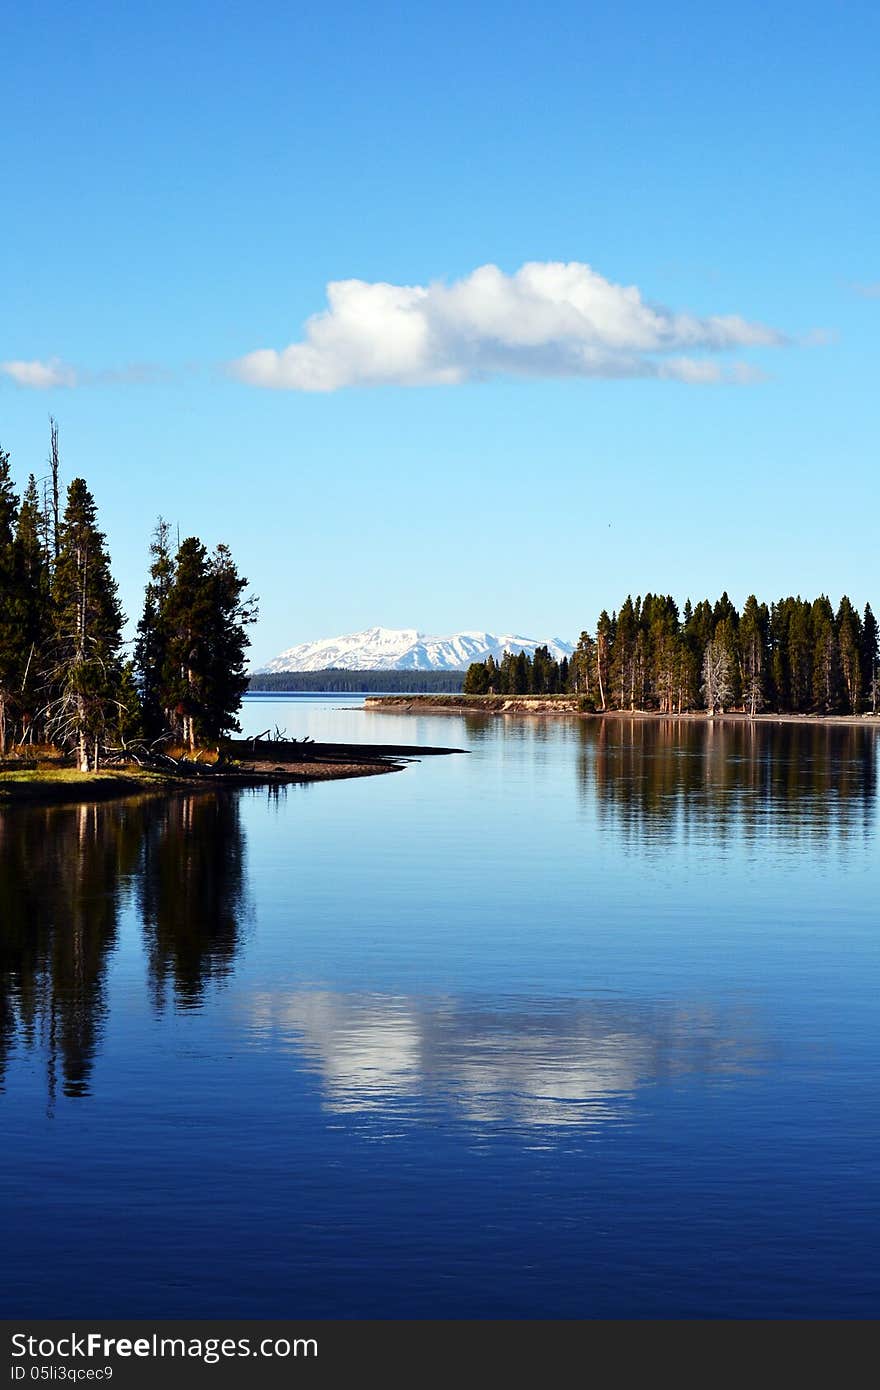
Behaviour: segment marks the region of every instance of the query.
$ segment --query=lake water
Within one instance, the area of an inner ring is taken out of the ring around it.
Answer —
[[[393,775],[283,789],[0,812],[0,1306],[6,1316],[244,1316],[475,1317],[876,1316],[880,1310],[880,1156],[877,743],[872,729],[644,722],[383,715],[336,697],[247,700],[243,723],[326,740],[442,744],[469,749],[465,756],[427,759]]]

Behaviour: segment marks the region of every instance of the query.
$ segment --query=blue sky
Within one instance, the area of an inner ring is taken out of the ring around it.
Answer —
[[[60,422],[64,475],[86,475],[96,495],[128,613],[139,611],[150,530],[160,511],[185,533],[228,542],[262,602],[254,659],[296,642],[378,623],[443,633],[469,626],[572,638],[604,606],[651,587],[694,596],[830,592],[879,602],[876,341],[880,317],[876,81],[880,15],[870,4],[443,4],[165,4],[108,4],[20,6],[5,20],[3,214],[0,224],[0,437],[21,479],[45,466],[50,411]],[[406,318],[442,345],[399,368],[394,319],[363,320],[359,300],[316,357],[323,390],[305,390],[301,354],[273,356],[311,339],[305,321],[326,308],[328,283],[434,287]],[[640,319],[612,344],[608,322],[584,351],[533,296],[523,311],[517,271],[558,262],[590,266],[613,318],[624,287],[637,286]],[[496,265],[503,320],[474,317],[473,271]],[[709,364],[720,380],[696,385],[680,362]],[[640,340],[646,314],[671,348]],[[258,372],[232,365],[270,349]],[[35,364],[64,385],[33,386]],[[418,384],[435,372],[458,384]]]

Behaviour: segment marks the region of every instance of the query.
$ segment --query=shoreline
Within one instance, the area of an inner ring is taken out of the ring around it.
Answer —
[[[400,771],[404,764],[385,763],[341,764],[331,767],[318,767],[292,763],[282,771],[267,767],[255,766],[253,770],[198,776],[184,774],[144,773],[132,769],[73,774],[67,777],[19,774],[0,769],[0,811],[16,805],[52,805],[103,801],[136,796],[205,793],[218,791],[291,785],[349,779]]]
[[[880,728],[880,714],[832,715],[762,712],[752,717],[742,711],[730,711],[709,716],[706,711],[685,711],[681,713],[638,710],[582,710],[577,696],[551,696],[413,695],[409,696],[372,696],[365,699],[364,710],[375,712],[383,710],[403,713],[483,714],[489,716],[521,716],[542,718],[557,717],[606,720],[651,721],[665,720],[685,723],[796,724],[813,727],[825,725],[843,727]]]
[[[0,766],[0,810],[13,805],[49,805],[94,802],[127,797],[285,786],[359,778],[402,771],[408,762],[424,757],[464,752],[460,749],[413,745],[325,744],[284,741],[235,739],[221,745],[224,756],[230,760],[219,768],[212,762],[182,761],[175,766],[145,768],[133,765],[82,774],[61,760],[28,766],[26,758],[11,759]]]

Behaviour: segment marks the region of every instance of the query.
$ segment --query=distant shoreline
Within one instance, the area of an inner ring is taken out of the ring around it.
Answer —
[[[255,673],[251,676],[247,694],[264,696],[307,693],[324,694],[430,694],[461,693],[466,672],[460,670],[420,671],[407,670],[326,668],[318,671],[267,673]]]
[[[369,711],[392,710],[398,713],[417,713],[427,711],[451,714],[472,713],[476,714],[539,717],[576,717],[582,719],[643,721],[672,721],[685,723],[794,724],[810,726],[831,725],[846,727],[880,728],[880,714],[832,715],[763,712],[752,717],[739,710],[709,716],[706,711],[688,711],[680,713],[634,710],[582,710],[577,696],[557,696],[407,695],[402,696],[367,696],[364,707]]]

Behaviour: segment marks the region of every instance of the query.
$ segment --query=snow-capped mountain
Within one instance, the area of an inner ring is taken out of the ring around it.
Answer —
[[[517,653],[522,650],[531,656],[536,646],[546,645],[556,661],[571,655],[574,646],[559,639],[536,639],[512,635],[498,635],[483,631],[465,631],[446,637],[432,637],[413,629],[398,630],[375,627],[353,634],[320,640],[291,647],[260,669],[263,673],[325,670],[331,668],[351,670],[465,670],[472,662],[485,660],[490,654],[499,662],[505,650]]]

